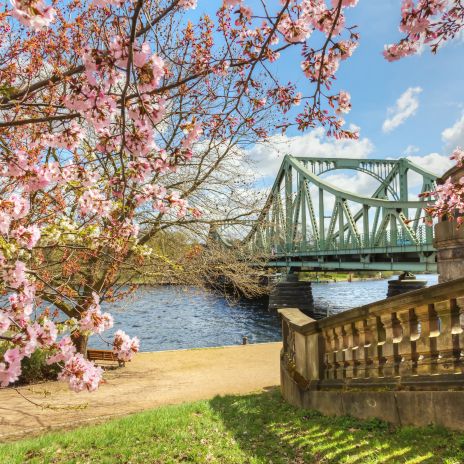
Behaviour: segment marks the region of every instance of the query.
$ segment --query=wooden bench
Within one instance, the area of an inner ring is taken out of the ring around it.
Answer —
[[[110,350],[87,349],[87,358],[91,361],[107,361],[118,362],[119,367],[123,367],[125,366],[125,362],[120,360],[119,361],[116,354],[115,354]]]

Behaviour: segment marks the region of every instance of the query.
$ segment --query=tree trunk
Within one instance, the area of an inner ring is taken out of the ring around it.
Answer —
[[[82,354],[86,358],[87,354],[88,335],[79,334],[75,336],[73,336],[73,342],[76,348],[77,352]]]

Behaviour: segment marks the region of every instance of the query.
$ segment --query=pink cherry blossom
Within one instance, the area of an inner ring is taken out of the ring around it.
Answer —
[[[45,139],[48,143],[50,147],[55,148],[63,148],[69,150],[73,150],[78,147],[84,136],[82,128],[76,121],[72,121],[68,127],[60,132],[49,134]]]
[[[0,362],[0,386],[5,387],[12,383],[17,381],[21,373],[21,361],[22,357],[18,348],[13,348],[6,351],[3,357],[5,362]],[[6,362],[8,365],[7,367]]]
[[[337,96],[338,107],[336,110],[337,114],[344,113],[348,113],[351,109],[351,104],[350,102],[351,98],[349,93],[345,91],[341,90],[343,91],[340,91],[338,97]]]
[[[24,25],[34,30],[39,30],[48,27],[54,20],[56,13],[55,9],[53,7],[45,5],[44,0],[9,0],[13,7],[12,16],[13,16]]]
[[[385,46],[385,49],[383,53],[384,57],[389,61],[395,61],[407,56],[415,54],[418,50],[418,44],[409,41],[409,40],[405,40],[397,44],[394,44]]]
[[[52,364],[60,362],[67,362],[73,357],[76,352],[76,349],[70,337],[69,336],[65,336],[53,347],[56,351],[56,353],[47,359],[47,364]]]
[[[11,216],[7,213],[3,211],[0,211],[0,233],[4,234],[8,234],[10,228],[11,220],[12,222]]]
[[[11,324],[11,321],[7,313],[2,310],[0,310],[0,335],[4,334],[9,328]]]
[[[464,151],[461,147],[457,147],[453,152],[450,158],[453,160],[455,160],[458,166],[463,166],[464,164]]]
[[[20,226],[16,229],[11,234],[18,242],[22,246],[30,250],[35,246],[40,238],[41,234],[40,230],[38,226],[34,224],[34,225],[28,227]]]
[[[20,261],[16,261],[13,267],[4,269],[3,274],[3,278],[7,286],[16,289],[23,285],[27,282],[26,267],[24,262]]]
[[[185,9],[195,9],[197,5],[197,0],[180,0],[178,6]]]
[[[105,199],[102,193],[95,189],[86,189],[80,198],[79,201],[80,210],[82,215],[92,215],[97,214],[103,217],[107,217],[111,211],[111,202]]]
[[[131,360],[134,354],[138,352],[140,343],[137,337],[130,338],[124,331],[118,330],[115,334],[113,345],[113,351],[117,356],[119,360],[127,362]]]
[[[243,0],[223,0],[223,6],[226,8],[232,8],[242,3]]]
[[[25,280],[21,288],[17,293],[11,293],[8,299],[12,310],[18,319],[23,320],[28,320],[33,311],[34,307],[34,301],[36,292],[35,287],[32,283]]]
[[[87,310],[82,313],[79,323],[80,328],[84,331],[89,331],[96,334],[101,333],[113,326],[113,318],[110,314],[106,312],[102,314],[99,302],[99,296],[94,292],[92,295],[92,301]]]
[[[59,375],[59,380],[67,381],[72,391],[79,392],[86,390],[91,392],[96,390],[101,382],[102,381],[103,369],[97,366],[93,363],[84,358],[84,356],[80,353],[76,353],[65,362],[63,370]]]

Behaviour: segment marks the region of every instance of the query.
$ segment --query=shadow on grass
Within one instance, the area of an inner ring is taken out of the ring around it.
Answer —
[[[354,463],[358,464],[377,463],[449,463],[458,464],[464,462],[464,435],[455,433],[436,427],[394,429],[384,422],[379,420],[362,421],[349,417],[332,418],[323,416],[318,412],[300,410],[292,407],[283,400],[278,389],[269,392],[247,396],[237,396],[217,397],[210,401],[210,405],[241,448],[247,455],[261,462],[270,463]]]

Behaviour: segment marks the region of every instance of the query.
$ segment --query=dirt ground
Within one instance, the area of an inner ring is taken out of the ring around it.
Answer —
[[[50,382],[19,388],[19,393],[13,389],[0,389],[0,441],[7,441],[40,434],[48,430],[67,429],[88,423],[94,423],[167,404],[172,404],[211,398],[216,395],[231,394],[244,394],[279,385],[279,354],[282,343],[267,343],[261,344],[204,349],[141,353],[123,368],[108,370],[105,374],[105,382],[96,393],[82,392],[78,394],[70,391],[64,382]],[[28,400],[38,403],[44,407],[31,404]]]

